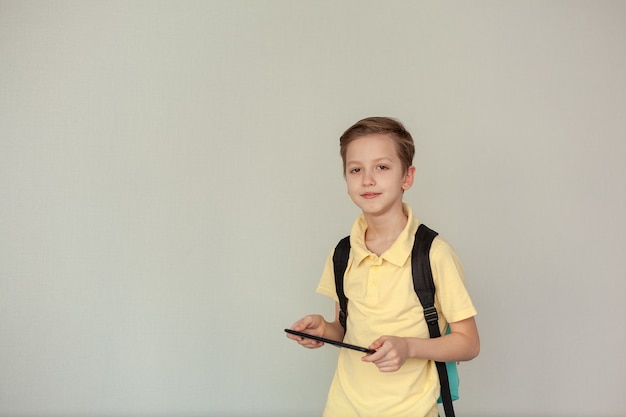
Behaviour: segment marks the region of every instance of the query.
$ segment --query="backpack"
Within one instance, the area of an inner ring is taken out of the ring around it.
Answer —
[[[414,288],[424,311],[424,316],[428,326],[430,337],[433,338],[441,336],[438,324],[438,313],[434,305],[435,289],[430,262],[429,254],[432,241],[439,234],[421,223],[416,233],[411,256],[412,273]],[[347,267],[350,250],[350,239],[348,235],[340,241],[336,247],[333,256],[333,260],[336,290],[340,306],[339,320],[346,331],[347,323],[347,298],[344,291],[344,274]],[[441,393],[438,402],[443,404],[446,417],[455,417],[452,402],[458,399],[458,375],[455,362],[435,362],[440,379]],[[449,334],[449,325],[445,332]]]

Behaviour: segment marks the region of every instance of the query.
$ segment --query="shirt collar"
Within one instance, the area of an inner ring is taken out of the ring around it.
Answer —
[[[408,218],[406,226],[395,241],[390,248],[379,257],[399,267],[405,264],[412,251],[416,231],[419,225],[418,219],[414,217],[409,204],[403,203],[403,210]],[[350,241],[352,249],[353,260],[358,265],[366,258],[373,254],[368,250],[365,244],[365,232],[367,229],[367,224],[364,216],[362,213],[356,220],[353,225],[350,237]]]

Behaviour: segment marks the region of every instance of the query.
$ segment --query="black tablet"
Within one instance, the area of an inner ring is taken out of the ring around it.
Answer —
[[[315,340],[334,345],[334,346],[346,348],[355,350],[369,354],[375,353],[377,351],[370,349],[337,341],[317,336],[312,335],[305,333],[289,329],[284,329],[285,332],[295,335],[310,339]]]

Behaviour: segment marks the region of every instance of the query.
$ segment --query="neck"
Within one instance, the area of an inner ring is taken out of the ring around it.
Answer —
[[[408,217],[405,213],[401,205],[399,209],[381,216],[365,216],[367,224],[366,237],[365,235],[366,241],[381,241],[394,242],[407,225]]]

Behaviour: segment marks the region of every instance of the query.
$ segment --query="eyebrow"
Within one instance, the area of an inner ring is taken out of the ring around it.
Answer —
[[[373,160],[372,162],[374,163],[387,162],[393,162],[393,159],[385,156]],[[363,162],[356,160],[350,160],[346,162],[346,165],[356,164],[360,164]]]

